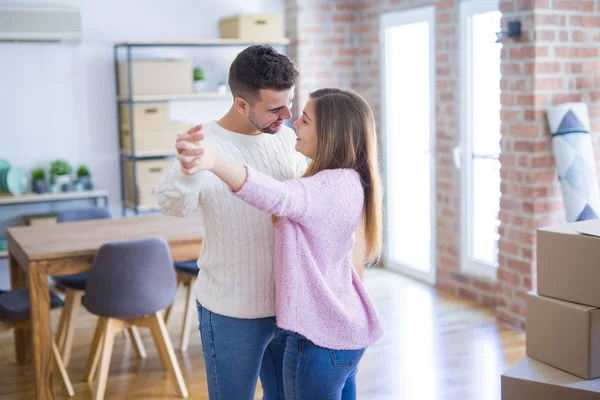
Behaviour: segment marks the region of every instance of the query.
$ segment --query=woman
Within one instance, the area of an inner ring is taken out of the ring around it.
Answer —
[[[305,174],[300,178],[280,182],[247,166],[241,165],[206,145],[200,133],[194,141],[181,141],[176,145],[183,152],[180,158],[182,171],[190,175],[202,170],[209,170],[230,187],[237,197],[255,207],[274,216],[275,230],[275,251],[273,264],[276,286],[276,323],[287,334],[283,368],[285,398],[290,399],[352,399],[356,398],[355,379],[358,364],[366,348],[380,338],[383,332],[378,316],[353,267],[352,256],[355,230],[362,219],[365,229],[365,247],[368,260],[374,262],[380,257],[382,237],[382,186],[378,164],[376,135],[373,114],[367,103],[352,91],[336,89],[322,89],[312,93],[300,118],[294,122],[297,137],[296,150],[312,160]]]

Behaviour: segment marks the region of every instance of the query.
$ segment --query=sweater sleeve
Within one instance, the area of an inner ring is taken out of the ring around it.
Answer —
[[[311,220],[321,220],[323,216],[331,216],[337,213],[353,215],[355,207],[360,214],[363,199],[362,195],[363,191],[358,178],[353,176],[354,172],[337,170],[322,171],[312,177],[291,179],[281,182],[250,167],[246,166],[248,172],[246,181],[240,190],[233,194],[251,205],[267,213],[281,217],[285,217],[305,225]]]
[[[234,195],[251,205],[267,213],[275,215],[279,217],[286,217],[301,222],[306,214],[310,199],[306,178],[299,178],[283,181],[279,181],[246,165],[247,173],[247,177],[245,182],[241,189],[234,193]]]
[[[202,171],[192,176],[182,173],[180,167],[180,162],[176,159],[174,164],[165,175],[161,177],[155,189],[157,203],[162,211],[168,215],[182,217],[197,209],[201,194],[200,188],[203,175],[206,172]]]

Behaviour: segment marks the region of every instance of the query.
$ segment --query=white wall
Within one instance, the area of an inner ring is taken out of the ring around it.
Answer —
[[[118,147],[113,60],[113,44],[117,42],[142,40],[146,41],[183,40],[218,38],[218,18],[240,13],[267,12],[284,13],[284,0],[99,0],[63,1],[37,0],[35,4],[52,5],[56,4],[81,6],[83,37],[79,44],[38,44],[0,43],[0,159],[4,158],[27,173],[36,166],[47,168],[53,159],[63,158],[71,162],[74,167],[83,162],[89,166],[96,185],[109,190],[111,209],[116,216],[121,214]],[[206,50],[198,48],[193,51],[194,57],[208,64],[207,78],[223,72],[222,63],[234,57],[241,48]],[[58,209],[59,205],[0,208],[0,236],[4,236],[4,226],[18,222],[20,214]],[[0,271],[7,261],[0,259]],[[218,58],[221,63],[212,63],[212,58]],[[176,56],[192,54],[179,51]],[[0,4],[16,4],[12,2],[0,1]],[[4,286],[0,272],[0,286]]]

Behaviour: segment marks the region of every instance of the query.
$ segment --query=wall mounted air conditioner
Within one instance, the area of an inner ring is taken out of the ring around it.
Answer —
[[[78,42],[81,37],[81,17],[79,8],[71,7],[4,6],[0,5],[0,41],[5,42]]]

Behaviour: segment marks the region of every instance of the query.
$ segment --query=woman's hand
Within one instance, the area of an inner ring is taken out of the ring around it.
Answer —
[[[202,125],[197,125],[184,134],[179,134],[176,140],[177,158],[180,162],[181,166],[181,170],[184,174],[193,175],[203,170],[212,170],[216,163],[216,153],[213,148],[205,143],[202,131]]]

